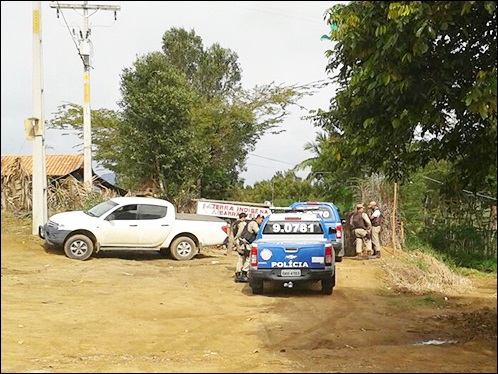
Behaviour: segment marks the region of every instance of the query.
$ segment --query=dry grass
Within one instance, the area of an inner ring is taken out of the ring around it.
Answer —
[[[458,293],[464,293],[472,290],[472,282],[467,278],[457,274],[442,262],[427,254],[420,252],[407,252],[398,251],[396,255],[383,258],[383,264],[382,268],[385,276],[385,281],[391,288],[397,292],[408,293],[419,295],[423,295],[431,293],[439,293],[444,294],[457,292]]]
[[[94,181],[93,185],[98,187],[91,191],[87,191],[82,183],[72,176],[70,174],[67,178],[47,184],[47,208],[49,216],[58,212],[70,210],[79,210],[87,208],[97,202],[104,201],[110,198],[117,196],[117,193],[98,184]],[[9,168],[8,172],[2,175],[1,186],[1,204],[2,210],[11,212],[18,217],[24,217],[30,214],[32,209],[32,194],[31,175],[26,171],[19,157]]]
[[[6,210],[18,213],[24,211],[30,211],[32,208],[31,177],[26,170],[23,165],[19,157],[10,167],[10,171],[1,177],[1,204],[2,210]]]
[[[112,190],[104,188],[100,188],[100,190],[87,191],[82,183],[70,175],[69,177],[55,184],[50,185],[47,192],[48,208],[50,215],[61,211],[80,210],[88,208],[88,205],[93,205],[98,202],[107,200],[118,195]]]

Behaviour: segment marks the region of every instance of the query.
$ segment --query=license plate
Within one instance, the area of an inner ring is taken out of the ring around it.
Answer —
[[[292,276],[290,277],[297,276],[301,276],[301,270],[299,269],[293,269],[287,270],[289,269],[285,269],[281,270],[281,276]]]

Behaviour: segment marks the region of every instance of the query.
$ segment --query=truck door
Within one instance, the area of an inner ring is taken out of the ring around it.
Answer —
[[[174,216],[173,212],[168,212],[167,206],[163,206],[144,204],[139,205],[138,218],[140,233],[140,247],[158,247],[164,242],[171,232],[173,226]]]
[[[101,236],[101,246],[130,247],[139,245],[140,237],[140,229],[138,223],[138,204],[128,204],[118,208],[110,214],[102,221]]]

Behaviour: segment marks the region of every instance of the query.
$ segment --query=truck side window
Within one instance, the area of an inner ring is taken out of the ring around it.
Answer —
[[[137,204],[132,204],[130,205],[126,205],[116,210],[112,215],[114,220],[136,220],[137,218],[138,209]]]
[[[139,206],[139,212],[138,219],[141,220],[148,220],[159,219],[165,217],[167,213],[167,207],[152,205],[151,205],[144,204]]]

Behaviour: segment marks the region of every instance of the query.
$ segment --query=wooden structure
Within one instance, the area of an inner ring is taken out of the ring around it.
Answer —
[[[13,156],[9,155],[1,155],[1,194],[2,198],[1,203],[2,209],[15,210],[31,210],[32,199],[31,183],[33,164],[32,156],[24,155]],[[47,187],[49,191],[59,188],[66,189],[70,188],[72,192],[79,183],[83,183],[84,170],[83,161],[83,155],[79,154],[64,154],[62,155],[46,155],[46,163]],[[94,190],[109,191],[115,194],[122,196],[126,195],[128,191],[115,186],[94,173],[92,169]]]

